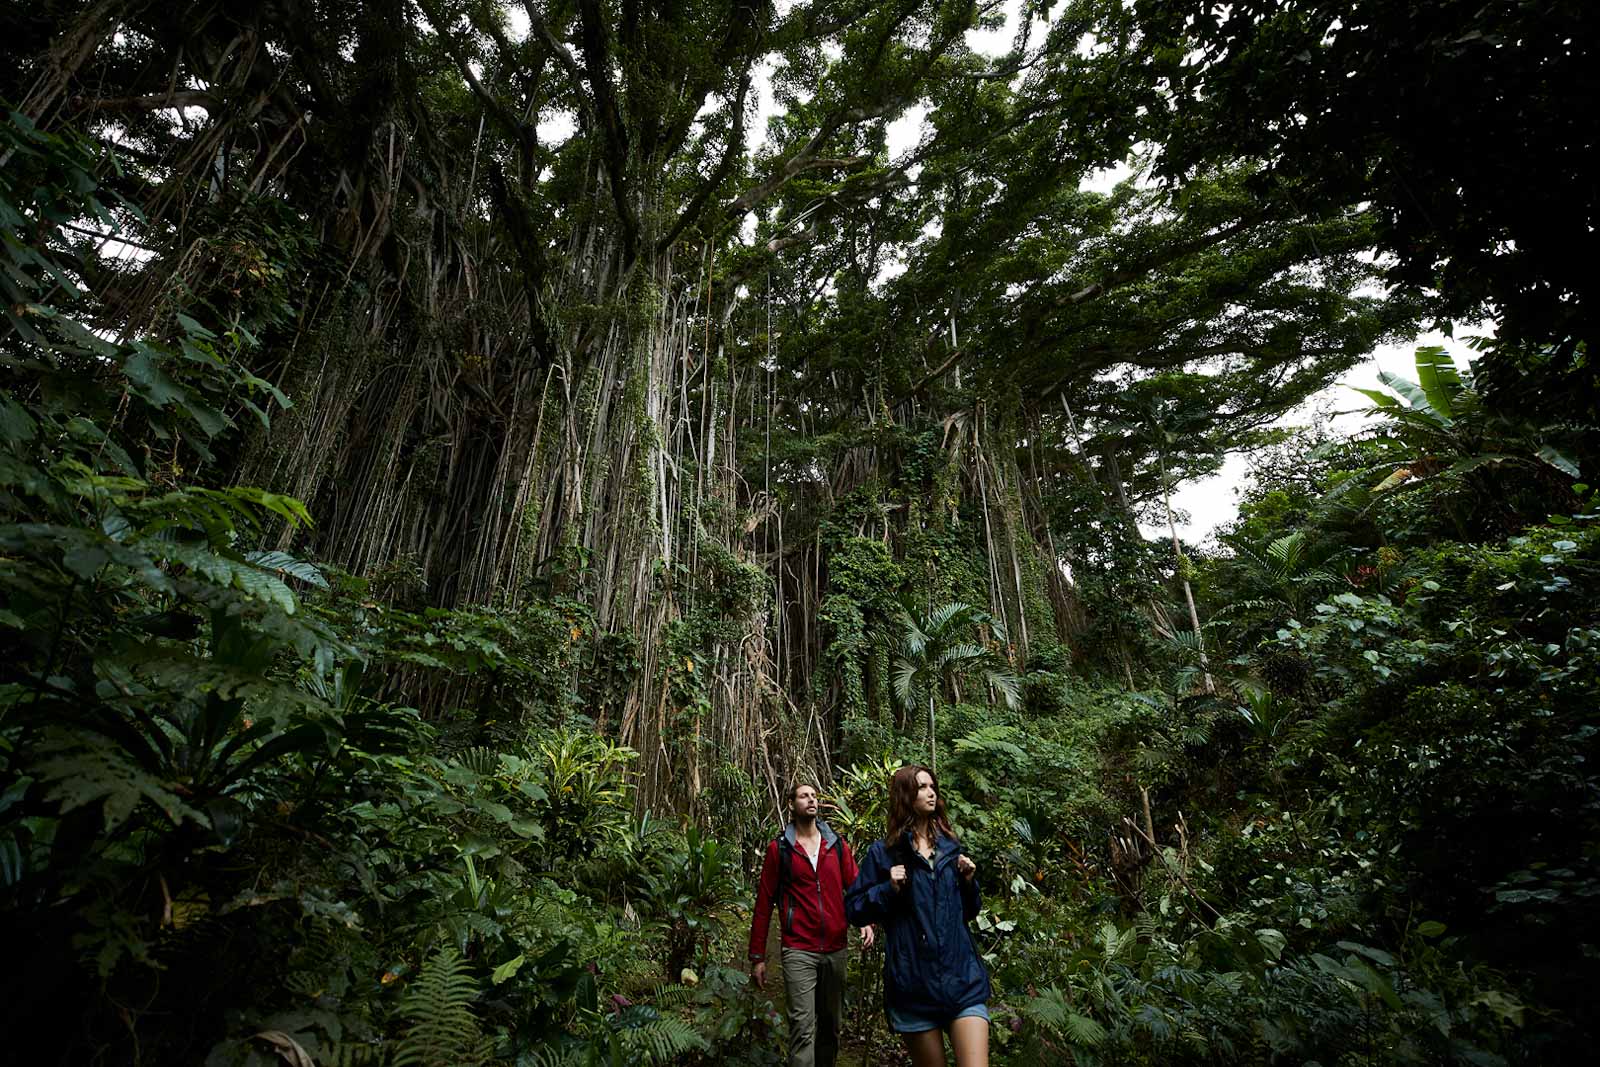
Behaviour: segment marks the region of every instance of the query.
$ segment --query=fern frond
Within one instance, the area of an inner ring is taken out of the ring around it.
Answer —
[[[1089,1017],[1076,1013],[1068,1013],[1061,1031],[1072,1043],[1082,1046],[1097,1046],[1107,1039],[1108,1033],[1100,1023]]]
[[[412,1023],[398,1043],[392,1067],[470,1067],[483,1063],[487,1057],[487,1045],[471,1006],[478,995],[479,987],[466,962],[453,946],[445,946],[430,956],[400,1003],[400,1016]]]
[[[694,1003],[695,987],[674,982],[659,984],[650,995],[648,999],[651,1004],[659,1009],[668,1010],[684,1007]]]
[[[209,827],[209,819],[184,801],[161,781],[130,761],[120,748],[107,740],[90,734],[74,741],[63,737],[49,738],[39,746],[42,751],[54,754],[37,765],[35,772],[46,789],[45,800],[60,801],[62,813],[100,801],[107,833],[128,819],[142,800],[149,800],[174,824],[189,821]]]
[[[624,1044],[630,1055],[629,1062],[638,1062],[641,1055],[651,1064],[668,1064],[692,1051],[709,1051],[709,1043],[688,1023],[675,1017],[660,1017],[636,1029],[628,1031]]]
[[[318,1067],[380,1067],[384,1058],[384,1049],[382,1043],[370,1042],[342,1042],[329,1045],[318,1056]]]
[[[581,1047],[557,1046],[544,1046],[524,1053],[519,1062],[529,1067],[589,1067],[593,1064],[606,1062],[598,1057],[598,1053],[591,1055],[588,1049]]]

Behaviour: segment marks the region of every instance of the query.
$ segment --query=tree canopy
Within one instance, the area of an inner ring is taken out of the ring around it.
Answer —
[[[0,591],[0,623],[17,648],[0,669],[0,935],[15,952],[0,989],[9,1034],[59,1015],[62,1063],[777,1063],[783,1026],[727,959],[790,776],[808,775],[858,846],[882,830],[884,776],[903,760],[936,759],[955,824],[986,879],[977,933],[995,974],[995,1058],[1007,1063],[1560,1062],[1594,1037],[1581,997],[1595,977],[1594,594],[1600,407],[1593,367],[1594,17],[1584,3],[1115,0],[688,0],[273,0],[263,3],[54,0],[0,10]],[[1309,406],[1380,347],[1409,344],[1422,327],[1487,319],[1470,369],[1430,346],[1367,393],[1364,428],[1317,420]],[[1172,492],[1248,454],[1238,520],[1205,545],[1183,540]],[[882,1034],[853,1050],[872,1063],[898,1054]]]

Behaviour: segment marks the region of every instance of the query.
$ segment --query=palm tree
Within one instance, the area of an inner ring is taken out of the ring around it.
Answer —
[[[1020,699],[1020,681],[1004,658],[975,640],[975,631],[986,625],[1002,643],[1004,639],[1003,625],[982,608],[954,600],[932,609],[923,617],[912,606],[903,606],[900,617],[902,629],[901,646],[896,660],[893,679],[896,696],[908,712],[915,711],[925,702],[927,709],[931,768],[937,772],[935,717],[937,702],[948,689],[959,698],[959,680],[976,675],[1001,695],[1008,707],[1015,707]]]
[[[1304,530],[1297,530],[1262,545],[1253,545],[1237,537],[1223,539],[1235,550],[1235,560],[1241,567],[1255,597],[1230,607],[1235,609],[1269,606],[1281,615],[1299,616],[1328,591],[1338,585],[1340,576],[1331,565],[1338,554],[1334,545],[1312,541]]]

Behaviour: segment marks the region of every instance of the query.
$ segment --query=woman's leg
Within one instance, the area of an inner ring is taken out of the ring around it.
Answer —
[[[956,1018],[951,1025],[951,1040],[957,1067],[989,1067],[989,1020],[978,1016]]]
[[[904,1033],[900,1035],[912,1059],[913,1067],[945,1067],[943,1032],[937,1028],[914,1033]]]

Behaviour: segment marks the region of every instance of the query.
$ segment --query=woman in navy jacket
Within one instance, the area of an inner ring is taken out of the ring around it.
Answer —
[[[987,1067],[989,1020],[986,1003],[990,995],[989,977],[966,929],[981,907],[975,863],[963,852],[950,827],[935,775],[923,766],[903,766],[891,777],[887,837],[870,846],[846,895],[846,915],[854,926],[880,925],[885,929],[885,1004],[891,1027],[901,1035],[916,1067],[943,1067],[943,1031],[949,1031],[958,1067]]]

